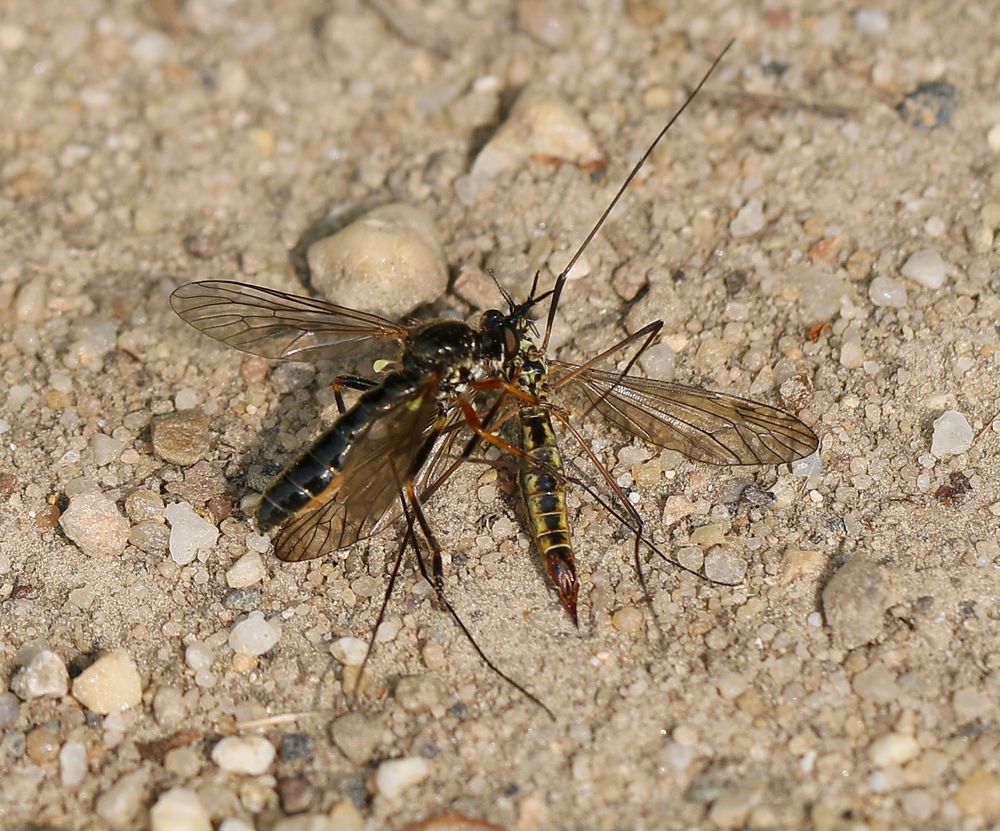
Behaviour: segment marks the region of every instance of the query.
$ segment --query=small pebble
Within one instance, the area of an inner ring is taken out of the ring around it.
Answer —
[[[434,301],[446,291],[448,282],[447,264],[430,217],[423,211],[407,204],[395,203],[377,208],[331,236],[320,239],[309,248],[307,255],[312,275],[312,284],[320,294],[346,306],[375,310],[389,317],[402,317],[418,306]]]
[[[944,284],[947,266],[938,252],[933,249],[922,249],[913,253],[904,264],[901,269],[901,275],[929,289],[938,289]]]
[[[283,777],[278,780],[277,789],[282,809],[286,814],[300,814],[310,810],[316,802],[316,790],[305,776],[295,776],[293,777]]]
[[[37,276],[22,285],[18,291],[13,306],[14,318],[20,322],[31,323],[39,323],[44,319],[46,312],[48,281],[44,276]]]
[[[365,821],[363,816],[355,804],[349,800],[345,799],[337,803],[329,813],[331,825],[330,831],[364,831]]]
[[[735,788],[726,788],[719,797],[714,800],[709,810],[709,819],[715,826],[723,828],[735,828],[744,827],[750,811],[761,801],[762,795],[759,789],[751,788]]]
[[[957,89],[955,85],[945,81],[928,81],[918,85],[915,89],[905,95],[896,108],[897,112],[903,120],[916,127],[926,129],[951,124],[958,102]]]
[[[550,88],[541,84],[532,84],[523,90],[512,107],[507,118],[477,155],[470,172],[473,177],[490,179],[512,173],[534,158],[547,159],[568,162],[584,168],[600,168],[605,163],[590,128],[584,119]]]
[[[375,784],[378,794],[390,800],[398,798],[405,790],[423,781],[430,773],[430,765],[426,759],[419,757],[404,757],[383,762],[376,771]]]
[[[311,758],[313,753],[311,738],[307,734],[293,733],[282,737],[279,749],[281,758],[286,761],[292,761]]]
[[[398,681],[395,692],[395,698],[402,707],[409,712],[425,712],[430,710],[440,703],[442,693],[439,683],[432,675],[419,675],[417,676],[405,676]]]
[[[99,368],[103,361],[106,354],[115,348],[117,337],[116,324],[110,321],[95,320],[78,326],[78,337],[70,343],[62,355],[62,362],[67,368],[74,369],[84,367]]]
[[[75,740],[69,740],[62,747],[59,754],[60,774],[60,780],[63,787],[71,787],[79,785],[84,779],[88,770],[88,761],[86,748],[82,742]]]
[[[331,723],[330,732],[332,741],[350,762],[356,766],[367,764],[372,757],[381,737],[381,728],[376,721],[359,712],[349,712],[337,718]]]
[[[751,199],[744,204],[730,222],[729,229],[732,236],[736,238],[744,238],[759,233],[765,226],[766,220],[761,199]]]
[[[734,585],[740,583],[744,578],[748,567],[746,560],[731,549],[720,545],[714,545],[706,551],[704,565],[704,574],[709,579],[727,585]]]
[[[125,442],[100,433],[95,433],[91,440],[91,445],[94,455],[95,464],[99,467],[109,465],[118,460],[125,448]]]
[[[135,706],[140,703],[142,696],[142,686],[137,667],[126,649],[118,649],[101,657],[74,679],[72,686],[72,696],[93,712],[103,714],[114,713]]]
[[[20,713],[20,706],[17,696],[11,692],[0,692],[0,729],[6,729],[16,722]]]
[[[1000,814],[1000,777],[985,767],[978,767],[966,778],[954,793],[953,800],[964,815],[979,817],[995,817]]]
[[[844,342],[842,345],[839,358],[841,365],[850,369],[858,368],[863,365],[865,358],[865,354],[863,348],[858,340],[851,339]]]
[[[366,642],[360,639],[352,637],[343,637],[335,641],[331,646],[331,653],[338,661],[346,666],[360,666],[363,662],[367,653],[368,646]]]
[[[169,463],[184,466],[192,465],[206,457],[210,447],[210,439],[207,419],[199,410],[185,410],[158,417],[153,420],[151,434],[153,451],[160,458]]]
[[[884,34],[889,30],[890,22],[888,15],[883,10],[872,8],[862,8],[855,12],[854,18],[855,24],[859,31],[871,35],[879,35]]]
[[[976,721],[992,721],[995,716],[997,705],[990,695],[974,687],[963,687],[955,692],[952,698],[952,705],[956,718],[961,725]]]
[[[676,353],[667,343],[658,343],[651,346],[640,355],[639,363],[648,377],[668,381],[674,379],[676,364]]]
[[[252,825],[240,819],[230,817],[223,820],[219,826],[217,831],[255,831]]]
[[[877,276],[872,281],[869,287],[869,298],[875,306],[880,307],[903,308],[907,301],[907,294],[905,286],[900,282],[892,278],[884,276]]]
[[[201,770],[203,763],[203,757],[200,751],[190,747],[174,747],[164,753],[162,764],[165,770],[181,780],[193,778]]]
[[[380,644],[392,642],[396,637],[400,631],[401,625],[398,619],[387,619],[382,622],[376,631],[375,641]]]
[[[965,416],[958,411],[950,410],[945,412],[933,422],[931,454],[939,459],[966,452],[971,446],[974,436],[972,428]]]
[[[171,560],[178,565],[187,565],[195,559],[200,551],[210,550],[215,544],[219,535],[219,529],[203,518],[194,511],[190,504],[184,502],[168,505],[164,510],[164,515],[171,526],[169,544]]]
[[[223,601],[223,605],[228,609],[244,612],[250,612],[259,608],[261,601],[262,593],[260,587],[248,587],[250,588],[231,589],[224,594]]]
[[[254,585],[264,579],[266,572],[261,556],[255,551],[248,551],[226,571],[226,583],[231,588],[244,588]]]
[[[807,322],[824,322],[834,319],[839,313],[843,298],[850,294],[849,283],[842,275],[828,268],[819,266],[802,266],[792,270],[791,275],[798,293],[803,316]]]
[[[211,649],[206,645],[198,640],[187,645],[185,652],[185,660],[189,667],[195,670],[209,669],[214,661],[214,655]]]
[[[931,793],[925,790],[911,790],[902,795],[900,801],[903,812],[913,819],[921,821],[926,821],[933,815],[937,808],[937,801]]]
[[[573,5],[560,0],[519,0],[517,7],[517,22],[521,29],[531,37],[543,45],[555,49],[564,48],[572,42],[575,32],[571,12]]]
[[[69,687],[69,675],[65,664],[59,656],[50,650],[41,650],[15,675],[11,683],[11,691],[22,700],[30,700],[45,697],[53,697],[58,698],[66,695]]]
[[[157,724],[166,728],[172,728],[180,724],[186,714],[186,709],[182,692],[179,688],[171,686],[163,686],[158,688],[153,698],[153,711]]]
[[[110,557],[120,555],[128,542],[129,522],[118,510],[114,503],[101,493],[83,493],[71,498],[69,506],[59,519],[59,523],[66,535],[88,556],[105,556]]]
[[[286,362],[275,368],[270,377],[271,385],[275,392],[286,394],[307,387],[312,381],[316,373],[315,366],[299,362]]]
[[[876,663],[857,673],[852,682],[852,687],[856,694],[863,699],[872,703],[882,705],[890,704],[899,697],[900,691],[894,674],[881,663]]]
[[[167,35],[158,31],[149,31],[140,35],[130,46],[129,51],[133,57],[151,64],[160,63],[168,57],[173,47],[173,42]]]
[[[140,811],[146,803],[150,774],[146,768],[140,768],[122,776],[109,788],[98,796],[94,804],[96,814],[116,831],[127,831],[139,826],[135,821]]]
[[[281,635],[280,627],[267,621],[261,611],[254,611],[249,614],[247,618],[235,624],[230,633],[228,640],[229,646],[239,655],[254,657],[265,654],[277,644]]]
[[[912,736],[893,732],[881,736],[874,740],[869,747],[869,755],[873,764],[877,767],[885,767],[893,765],[902,765],[916,757],[920,751],[920,746]]]
[[[50,730],[44,727],[37,727],[26,734],[25,741],[25,753],[36,764],[45,764],[52,761],[58,756],[60,749],[59,737]]]
[[[132,492],[125,500],[125,509],[129,519],[136,523],[144,521],[162,519],[164,506],[163,500],[158,493],[144,488],[140,488]]]
[[[164,523],[153,520],[145,520],[134,525],[130,528],[127,542],[147,554],[162,555],[169,549],[170,531]]]
[[[178,411],[194,409],[197,405],[198,401],[198,396],[195,390],[188,388],[180,389],[175,395],[174,400],[175,407]]]
[[[882,632],[884,611],[891,603],[888,583],[885,572],[863,555],[853,555],[830,579],[822,591],[823,611],[826,622],[833,631],[834,638],[843,648],[853,649],[876,639]]]
[[[150,810],[150,831],[213,831],[210,815],[195,792],[185,788],[177,787],[164,792]]]
[[[1000,153],[1000,123],[997,123],[990,128],[987,134],[987,143],[991,151],[996,153]]]
[[[280,819],[271,827],[269,831],[341,831],[341,826],[337,825],[334,820],[327,816],[319,814],[302,814],[297,816],[287,817]]]
[[[692,514],[695,509],[694,503],[684,495],[677,494],[668,497],[665,503],[661,518],[664,525],[668,527],[678,522],[682,519]]]
[[[634,606],[626,606],[613,613],[611,620],[613,626],[620,631],[627,634],[635,634],[641,631],[644,623],[644,619],[641,610]]]
[[[22,48],[27,41],[27,32],[23,27],[10,23],[0,25],[0,50],[7,52],[13,52]]]
[[[216,744],[211,753],[212,761],[221,769],[228,772],[258,776],[266,772],[274,759],[275,753],[274,745],[262,736],[249,735],[247,736],[231,736],[224,738]]]

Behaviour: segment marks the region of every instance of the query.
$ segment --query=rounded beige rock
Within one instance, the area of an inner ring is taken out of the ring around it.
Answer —
[[[324,297],[348,307],[374,311],[391,318],[399,318],[421,305],[431,302],[446,291],[448,279],[447,265],[431,221],[427,214],[411,205],[392,203],[375,209],[331,236],[318,240],[307,250],[314,288]]]

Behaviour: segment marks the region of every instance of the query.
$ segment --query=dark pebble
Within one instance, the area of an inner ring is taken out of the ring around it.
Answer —
[[[227,591],[223,599],[223,605],[229,609],[241,611],[252,611],[258,609],[261,601],[261,590],[257,587],[249,587],[245,588],[238,588]]]
[[[306,734],[293,733],[282,736],[279,749],[282,759],[288,761],[311,758],[312,754],[311,740]]]

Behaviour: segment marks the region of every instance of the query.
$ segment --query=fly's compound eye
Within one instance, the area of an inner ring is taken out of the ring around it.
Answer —
[[[485,337],[487,351],[506,348],[510,341],[508,328],[505,324],[506,318],[499,310],[488,310],[482,314],[480,321],[480,327]]]
[[[495,340],[502,342],[505,316],[499,311],[492,309],[484,312],[481,317],[480,322],[480,327],[482,331],[489,335]]]
[[[518,345],[518,335],[512,327],[506,327],[504,331],[504,336],[505,352],[508,356],[512,355],[516,352]]]

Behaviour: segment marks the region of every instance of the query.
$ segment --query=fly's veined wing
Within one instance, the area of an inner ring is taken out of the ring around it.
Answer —
[[[797,418],[775,407],[730,395],[654,379],[647,379],[586,368],[565,384],[582,390],[603,415],[626,431],[656,445],[677,451],[694,460],[719,465],[782,464],[808,456],[816,450],[819,442],[812,430]],[[551,360],[554,387],[559,388],[559,379],[578,369],[575,365]]]
[[[264,287],[230,281],[202,281],[182,285],[171,294],[170,303],[175,312],[190,325],[213,338],[243,351],[268,358],[301,360],[342,359],[373,348],[385,354],[394,352],[394,344],[406,336],[407,328],[377,316],[308,297],[293,295]]]
[[[397,494],[423,460],[425,444],[436,436],[437,406],[433,393],[438,379],[432,378],[411,396],[398,400],[387,412],[375,419],[350,449],[342,469],[321,496],[289,518],[276,539],[276,555],[284,561],[308,560],[347,546],[370,535],[387,512],[398,501]],[[328,494],[328,501],[314,504]]]

